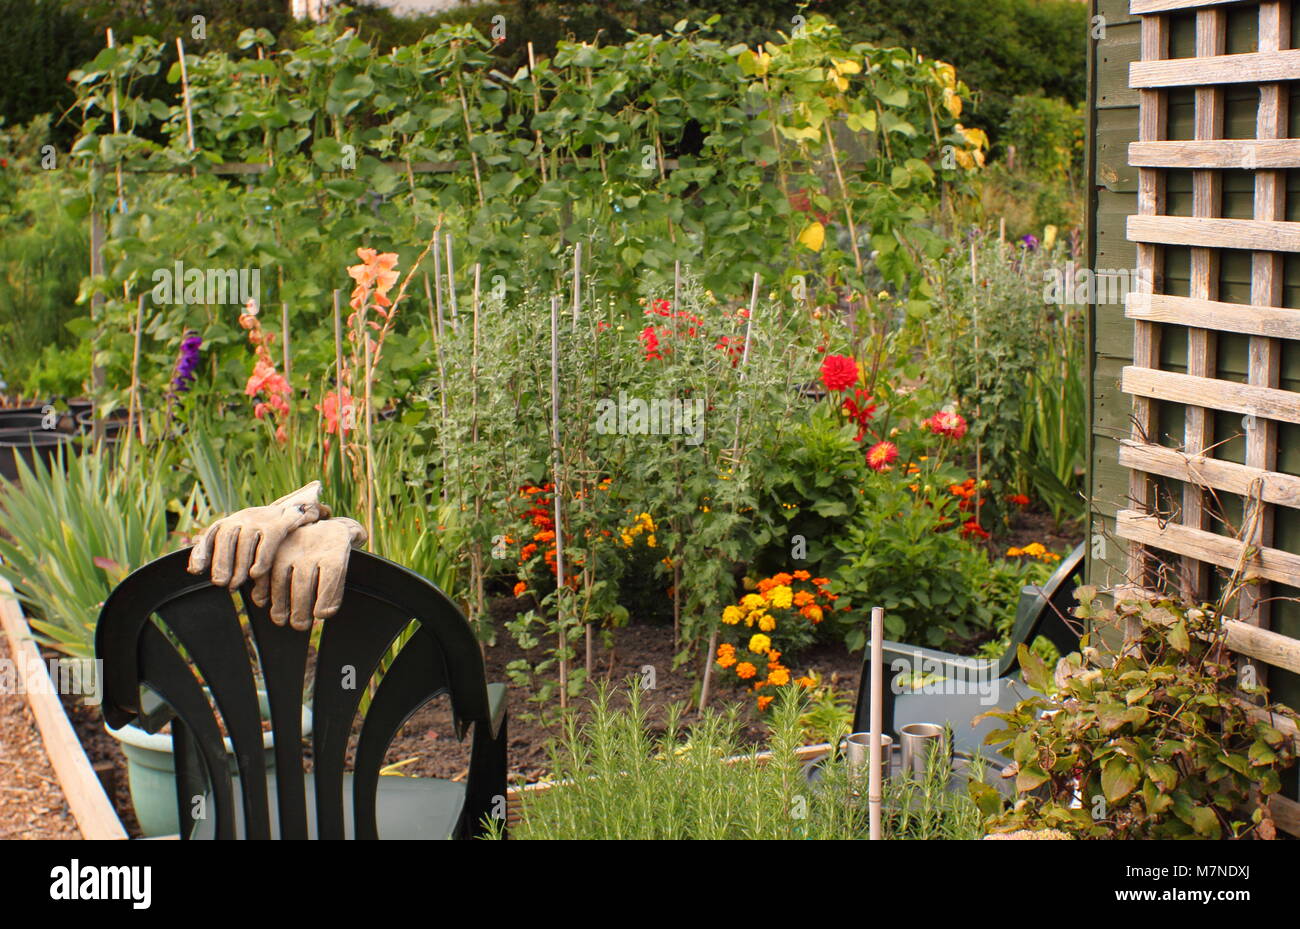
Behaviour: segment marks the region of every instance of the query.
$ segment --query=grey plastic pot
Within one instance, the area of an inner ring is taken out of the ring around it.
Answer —
[[[127,759],[129,784],[133,806],[143,834],[147,837],[175,835],[179,832],[172,736],[164,733],[150,733],[132,724],[118,729],[106,728],[109,734],[118,741]],[[262,735],[267,771],[274,769],[274,740],[271,731]],[[305,737],[312,733],[312,715],[309,706],[302,707],[302,730]],[[231,773],[236,775],[237,769],[231,740],[227,737],[224,741]],[[269,707],[265,691],[259,691],[258,696],[263,718],[269,718]]]

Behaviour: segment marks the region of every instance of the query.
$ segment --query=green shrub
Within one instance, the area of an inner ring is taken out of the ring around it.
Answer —
[[[1026,682],[1046,696],[1024,700],[1011,711],[990,713],[1007,725],[987,738],[1015,759],[1017,802],[1006,811],[992,789],[977,785],[972,789],[995,831],[1048,827],[1090,838],[1272,838],[1276,831],[1263,801],[1281,788],[1280,776],[1296,761],[1296,745],[1268,720],[1300,720],[1295,712],[1282,706],[1254,706],[1248,700],[1265,697],[1265,690],[1238,672],[1225,646],[1222,618],[1213,608],[1188,606],[1170,600],[1122,602],[1113,609],[1102,608],[1093,587],[1079,589],[1078,617],[1111,631],[1128,630],[1118,654],[1104,654],[1095,646],[1096,632],[1085,637],[1082,652],[1069,655],[1053,675],[1048,665],[1022,646],[1020,656]]]

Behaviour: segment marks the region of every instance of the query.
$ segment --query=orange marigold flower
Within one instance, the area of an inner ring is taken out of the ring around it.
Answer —
[[[759,711],[765,711],[774,698],[772,695],[767,695],[757,697],[757,704]]]
[[[751,679],[757,674],[757,670],[755,666],[748,662],[741,662],[736,667],[736,675],[743,680]]]
[[[769,664],[768,682],[776,686],[784,686],[789,683],[790,678],[790,674],[787,668],[780,666],[773,667]]]
[[[527,586],[526,582],[521,581],[514,585],[514,597],[520,597],[527,590]]]
[[[801,569],[793,572],[793,578],[800,580],[809,580],[811,576],[808,571]]]

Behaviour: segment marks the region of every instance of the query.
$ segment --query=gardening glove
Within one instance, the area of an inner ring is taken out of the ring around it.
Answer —
[[[277,550],[286,538],[297,529],[331,515],[328,507],[319,503],[320,481],[312,482],[266,506],[246,508],[217,521],[208,528],[193,547],[188,564],[188,572],[199,575],[210,568],[210,580],[215,585],[236,589],[251,578],[255,580],[269,574]]]
[[[363,545],[368,539],[365,529],[356,521],[344,517],[319,521],[299,528],[287,537],[276,552],[271,572],[255,580],[251,597],[257,606],[265,606],[270,596],[270,617],[275,624],[283,626],[287,619],[294,629],[301,631],[310,628],[313,618],[326,619],[336,614],[341,605],[351,548]]]

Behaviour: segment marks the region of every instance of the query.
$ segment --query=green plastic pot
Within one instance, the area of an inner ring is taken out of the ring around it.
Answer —
[[[133,807],[143,835],[147,837],[178,835],[179,827],[176,793],[175,767],[171,734],[151,733],[129,724],[119,729],[105,727],[109,734],[119,742],[127,761],[129,785]],[[263,740],[267,771],[274,768],[274,744],[272,732],[264,732]],[[310,708],[302,707],[302,731],[306,737],[312,733],[312,716]],[[231,740],[227,736],[224,740],[231,774],[238,774]],[[265,691],[259,691],[258,697],[263,719],[269,718],[269,706]]]

